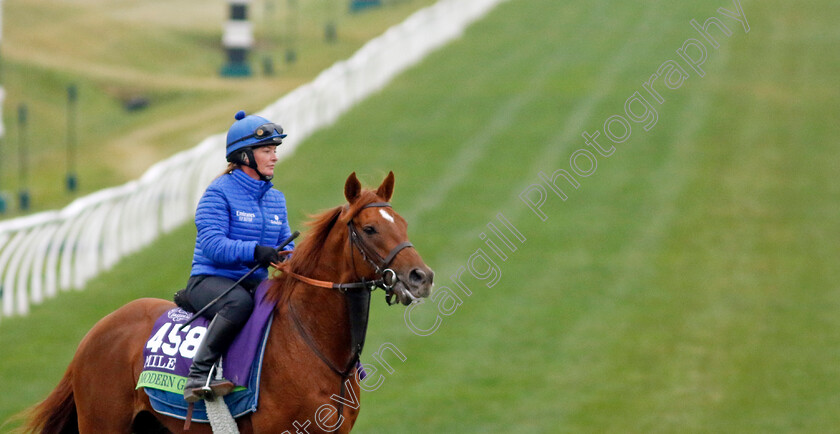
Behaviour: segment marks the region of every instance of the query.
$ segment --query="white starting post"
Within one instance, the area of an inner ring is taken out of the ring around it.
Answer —
[[[243,77],[250,76],[252,72],[247,59],[249,53],[254,44],[253,30],[253,26],[248,17],[248,7],[251,0],[229,0],[229,19],[225,23],[222,43],[226,51],[228,60],[227,64],[221,68],[221,75],[231,77]]]

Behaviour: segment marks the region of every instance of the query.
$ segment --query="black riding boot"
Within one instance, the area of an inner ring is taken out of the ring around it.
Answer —
[[[231,322],[217,314],[210,323],[203,339],[197,350],[192,363],[184,391],[184,399],[188,402],[195,402],[201,399],[227,395],[234,388],[234,384],[226,379],[218,380],[213,377],[207,387],[208,375],[213,364],[217,362],[220,357],[240,330],[240,325]]]

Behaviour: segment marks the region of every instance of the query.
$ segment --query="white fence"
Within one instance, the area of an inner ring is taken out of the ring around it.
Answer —
[[[154,165],[139,179],[117,187],[106,189],[78,199],[63,209],[0,222],[0,290],[2,305],[0,316],[26,315],[30,307],[69,289],[82,289],[88,280],[112,266],[123,257],[149,244],[162,234],[191,220],[198,200],[206,186],[224,167],[224,133],[207,138],[195,147]],[[258,114],[283,124],[290,135],[278,151],[281,159],[291,154],[299,143],[315,131],[330,124],[359,101],[382,88],[397,74],[421,60],[425,55],[460,35],[466,27],[504,0],[443,0],[421,10],[366,44],[348,60],[338,62],[318,75],[315,80],[292,91]]]

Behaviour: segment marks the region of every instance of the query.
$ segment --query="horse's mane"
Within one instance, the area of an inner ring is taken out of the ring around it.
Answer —
[[[283,267],[303,276],[312,276],[321,262],[321,258],[326,241],[336,224],[340,222],[346,224],[365,205],[379,200],[373,190],[364,190],[352,205],[344,205],[329,209],[318,214],[307,216],[311,219],[303,225],[309,228],[303,241],[295,247],[294,252],[289,260],[283,264]],[[282,276],[276,278],[266,297],[270,301],[282,302],[291,292],[291,287],[297,283],[296,279]],[[347,211],[343,218],[341,213]]]

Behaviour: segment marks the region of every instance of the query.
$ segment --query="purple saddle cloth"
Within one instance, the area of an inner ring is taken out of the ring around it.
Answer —
[[[183,399],[183,390],[192,360],[209,322],[206,318],[199,318],[182,330],[180,326],[191,318],[192,314],[179,308],[175,308],[166,312],[156,321],[143,353],[144,366],[136,388],[144,388],[155,411],[185,420],[188,403]],[[259,285],[255,292],[255,307],[248,321],[222,357],[222,375],[238,387],[233,393],[224,398],[233,416],[237,417],[256,410],[259,392],[259,379],[264,351],[275,303],[266,302],[265,298],[270,282],[266,280]],[[203,400],[195,404],[193,421],[208,422]]]

